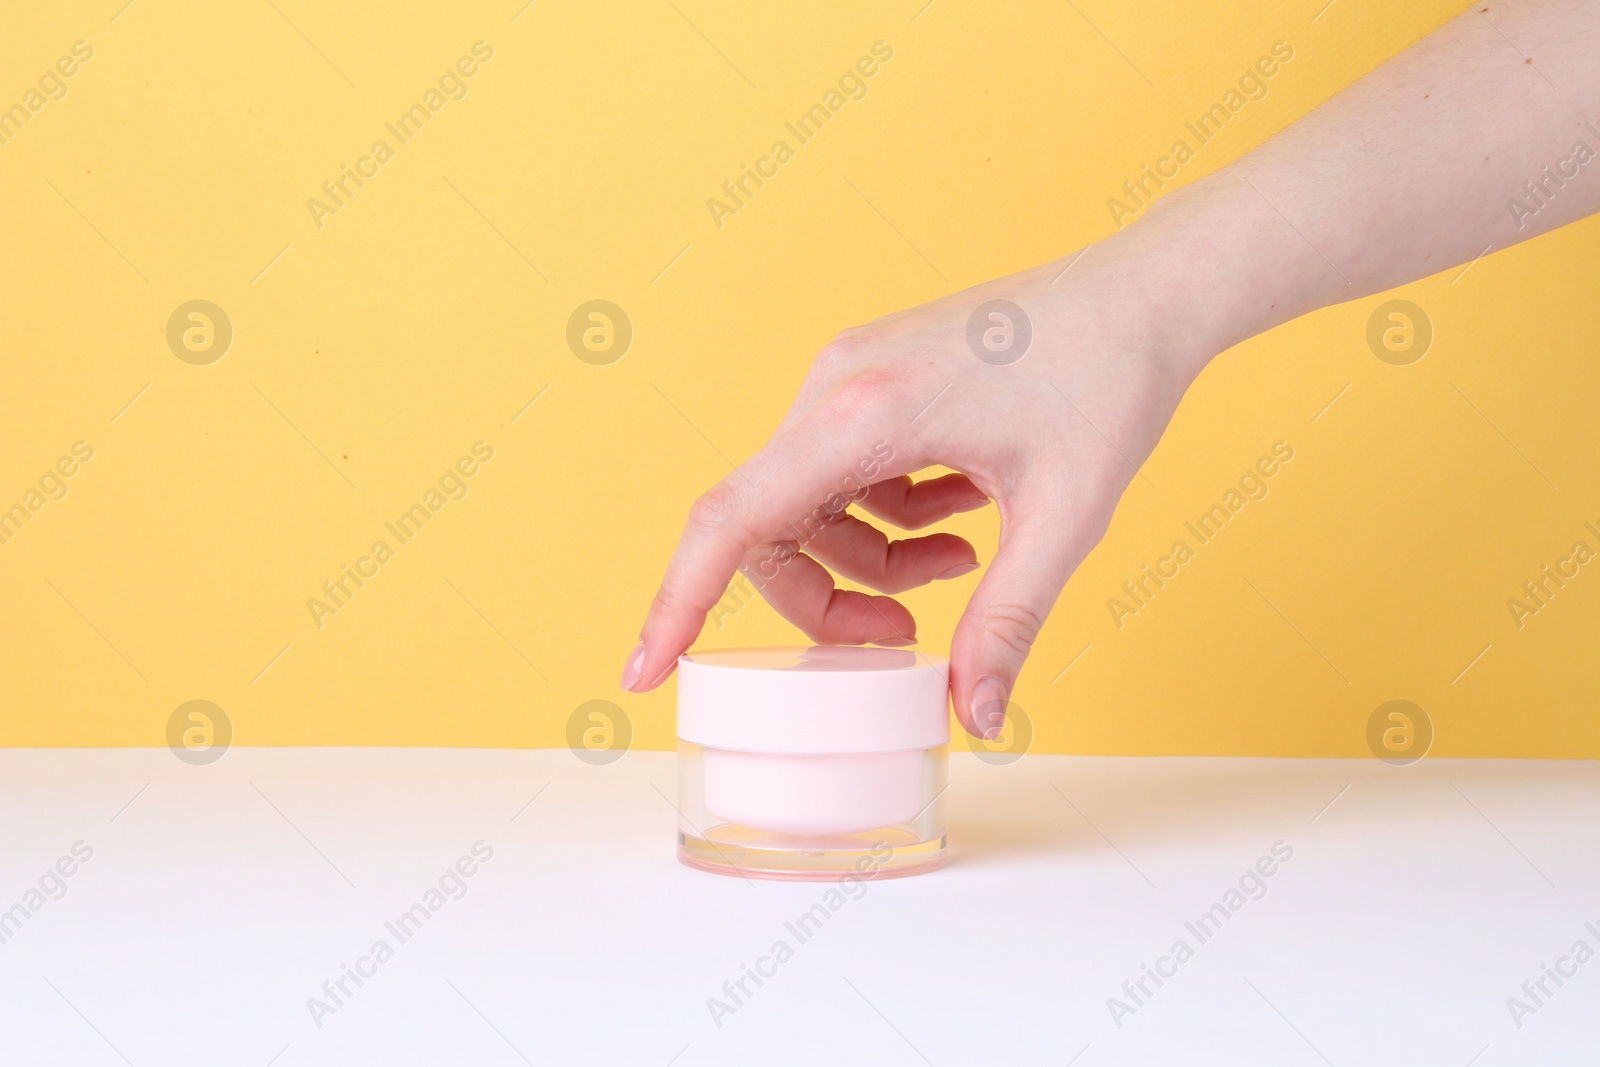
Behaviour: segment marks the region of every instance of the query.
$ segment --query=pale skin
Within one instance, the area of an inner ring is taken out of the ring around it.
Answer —
[[[1029,649],[1070,575],[1107,529],[1115,506],[1200,371],[1226,348],[1295,317],[1458,266],[1600,210],[1600,160],[1572,162],[1577,141],[1599,152],[1600,96],[1600,4],[1590,0],[1488,0],[1464,13],[1235,163],[1162,197],[1137,220],[1087,250],[843,332],[818,355],[787,415],[763,448],[697,501],[622,676],[622,688],[642,693],[664,682],[742,566],[777,612],[818,643],[907,645],[915,641],[916,620],[894,597],[836,588],[832,572],[888,595],[977,568],[974,546],[950,533],[892,541],[857,512],[909,531],[993,502],[1002,520],[999,546],[955,630],[950,654],[952,707],[963,726],[977,736],[995,736]],[[1005,366],[978,360],[966,340],[967,321],[979,304],[1000,297],[1025,309],[1034,333],[1026,356]],[[800,542],[795,527],[851,486],[862,459],[881,453],[886,442],[894,453],[864,495]],[[961,473],[915,482],[910,475],[937,464]]]

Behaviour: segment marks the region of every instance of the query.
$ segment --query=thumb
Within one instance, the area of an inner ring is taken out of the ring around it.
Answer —
[[[1061,500],[1037,499],[1019,502],[1010,515],[1004,515],[1000,547],[958,625],[952,641],[951,668],[952,701],[958,720],[974,736],[993,739],[1001,730],[1011,692],[1035,638],[1073,570],[1087,551],[1088,545],[1073,533],[1077,525],[1062,512]]]

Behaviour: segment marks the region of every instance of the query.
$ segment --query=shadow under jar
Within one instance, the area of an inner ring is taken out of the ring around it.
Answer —
[[[937,869],[946,858],[944,806],[949,740],[948,661],[915,651],[859,647],[821,646],[698,651],[681,656],[678,667],[679,860],[692,868],[737,876],[816,881],[904,876]]]

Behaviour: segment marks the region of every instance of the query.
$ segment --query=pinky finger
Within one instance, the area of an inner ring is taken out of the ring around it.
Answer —
[[[989,503],[989,498],[964,474],[952,473],[939,477],[915,482],[906,475],[873,483],[857,504],[869,513],[902,529],[916,530],[942,520],[954,514],[978,509]]]

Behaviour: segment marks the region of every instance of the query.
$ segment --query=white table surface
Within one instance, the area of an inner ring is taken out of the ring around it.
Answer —
[[[12,906],[79,840],[94,853],[0,948],[0,1063],[97,1065],[504,1064],[1081,1064],[1592,1064],[1600,1054],[1600,958],[1588,961],[1517,1027],[1506,1002],[1581,939],[1599,951],[1600,835],[1600,770],[1593,762],[1429,761],[1401,769],[1370,761],[1028,757],[1002,768],[952,756],[951,864],[933,875],[868,883],[803,944],[784,925],[824,898],[828,885],[752,882],[694,872],[674,862],[674,756],[636,752],[600,768],[558,751],[235,749],[209,768],[183,765],[167,750],[0,750],[0,910]],[[494,854],[410,941],[400,944],[384,929],[479,840]],[[1185,929],[1279,840],[1294,856],[1205,944]],[[306,1003],[382,937],[398,948],[319,1028]],[[1119,1028],[1106,1002],[1182,937],[1195,951]],[[718,1027],[706,1003],[783,938],[794,954]]]

